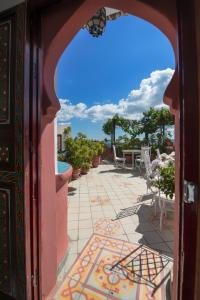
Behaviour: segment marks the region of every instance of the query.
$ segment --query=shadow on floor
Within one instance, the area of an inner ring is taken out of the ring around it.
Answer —
[[[114,168],[116,169],[108,170],[101,171],[98,173],[103,174],[107,173],[122,174],[130,174],[132,178],[133,177],[143,177],[143,174],[139,174],[141,173],[137,170],[133,170],[132,168]]]
[[[77,195],[76,194],[75,190],[76,192],[77,190],[78,189],[70,186],[68,188],[68,194],[71,196]]]
[[[153,297],[157,290],[171,277],[172,265],[172,260],[166,256],[158,254],[153,251],[149,248],[143,245],[140,245],[135,249],[112,266],[111,270],[116,272],[120,272],[129,280],[135,283],[140,284],[144,284],[150,286],[152,289],[150,296]]]
[[[133,232],[142,234],[142,238],[137,241],[141,244],[150,247],[155,250],[172,257],[173,255],[172,251],[166,243],[166,237],[167,241],[171,243],[173,240],[173,234],[172,230],[173,226],[164,229],[160,232],[159,221],[159,210],[157,207],[157,214],[155,217],[155,212],[154,203],[151,204],[139,203],[135,205],[124,209],[123,209],[118,213],[113,221],[123,219],[129,216],[137,215],[139,220],[137,228],[133,229]],[[171,226],[174,223],[172,222]]]

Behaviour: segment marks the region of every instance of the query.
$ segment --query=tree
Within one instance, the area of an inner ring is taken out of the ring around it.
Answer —
[[[64,127],[63,135],[64,133],[64,137],[68,137],[71,136],[71,127],[69,126],[65,128]]]
[[[110,135],[111,137],[111,142],[112,144],[115,143],[115,135],[116,127],[120,125],[120,121],[121,117],[120,118],[118,114],[116,114],[111,118],[110,118],[103,124],[102,128],[103,130],[106,135]]]
[[[142,125],[141,127],[141,122],[137,120],[131,120],[122,118],[121,117],[120,122],[119,126],[123,129],[122,130],[130,135],[132,139],[136,138],[136,136],[137,136],[141,133]]]
[[[87,139],[87,135],[81,132],[78,132],[76,138],[77,139],[83,140]]]
[[[168,108],[162,107],[164,108],[162,108],[158,110],[157,111],[157,124],[160,128],[160,132],[161,136],[165,137],[165,132],[166,126],[173,125],[174,123],[174,118],[172,114],[170,112]]]
[[[163,142],[165,136],[166,126],[173,125],[174,123],[174,119],[168,108],[164,107],[160,109],[156,109],[151,107],[148,111],[144,112],[143,113],[143,117],[141,120],[142,127],[141,132],[145,134],[145,139],[148,143],[149,141],[149,135],[155,134],[158,130],[160,131],[159,135]]]
[[[136,136],[140,134],[141,130],[141,122],[136,120],[132,120],[126,119],[122,117],[117,114],[116,114],[112,117],[114,118],[109,119],[104,123],[102,128],[105,134],[110,135],[111,135],[111,138],[112,142],[115,142],[115,133],[116,127],[120,127],[122,130],[132,136],[131,137],[131,138],[135,138]]]
[[[143,111],[143,116],[141,120],[141,133],[144,133],[145,135],[145,139],[148,143],[149,139],[149,135],[154,133],[156,132],[158,128],[157,121],[157,110],[151,107],[148,111],[144,112]]]

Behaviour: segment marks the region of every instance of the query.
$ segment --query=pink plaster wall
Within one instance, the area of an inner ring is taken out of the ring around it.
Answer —
[[[66,172],[62,174],[55,175],[54,136],[54,120],[50,123],[46,124],[46,120],[44,116],[42,118],[42,122],[45,122],[45,126],[42,132],[40,146],[40,168],[41,184],[40,189],[41,193],[40,214],[40,266],[41,278],[40,282],[42,294],[42,300],[46,297],[54,286],[57,278],[57,270],[68,249],[67,222],[67,203],[68,181],[71,176],[72,168]]]
[[[46,125],[42,133],[40,144],[40,164],[39,162],[41,180],[40,181],[40,201],[40,232],[39,230],[40,238],[40,270],[41,274],[40,278],[40,282],[42,294],[42,298],[47,295],[54,285],[56,281],[57,273],[56,275],[57,265],[57,256],[56,233],[56,219],[55,215],[56,207],[56,201],[57,197],[56,192],[55,171],[54,160],[54,121]]]
[[[56,204],[56,235],[57,257],[57,267],[59,266],[68,250],[68,244],[67,225],[68,205],[67,206],[68,194],[68,181],[72,173],[72,169],[70,169],[70,170],[62,174],[60,174],[56,175],[56,187],[57,191]]]

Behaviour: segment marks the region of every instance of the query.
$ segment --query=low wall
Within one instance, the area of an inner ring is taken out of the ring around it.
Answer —
[[[68,184],[70,177],[71,179],[72,171],[72,167],[65,172],[61,174],[56,174],[56,237],[57,259],[57,270],[64,259],[68,249],[67,223],[68,209]]]

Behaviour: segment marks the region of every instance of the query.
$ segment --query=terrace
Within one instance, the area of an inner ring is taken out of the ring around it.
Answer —
[[[58,284],[54,292],[56,300],[61,295],[66,296],[75,292],[78,300],[80,295],[93,293],[93,299],[129,299],[133,293],[137,293],[144,298],[155,293],[155,299],[165,299],[166,289],[172,264],[173,248],[173,214],[167,215],[161,232],[159,228],[159,210],[155,217],[152,199],[146,200],[141,197],[146,191],[146,180],[131,168],[117,169],[111,162],[103,161],[99,168],[92,168],[87,175],[81,177],[77,180],[71,181],[69,185],[68,208],[68,221],[69,251],[65,265],[58,277]],[[105,278],[105,271],[108,267],[109,276]],[[92,246],[96,245],[95,251],[91,252]],[[130,270],[130,263],[133,259],[133,263]],[[133,274],[140,279],[132,278]],[[95,268],[96,264],[100,268]],[[134,287],[133,282],[137,283]]]

